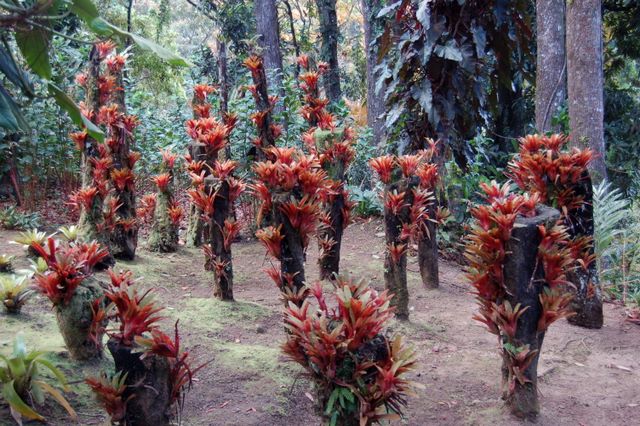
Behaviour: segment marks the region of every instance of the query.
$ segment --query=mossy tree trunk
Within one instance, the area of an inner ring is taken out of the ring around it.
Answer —
[[[424,235],[418,240],[418,263],[423,284],[430,289],[434,289],[439,287],[439,271],[438,256],[437,225],[433,220],[428,219],[424,221]],[[435,219],[437,207],[437,202],[435,201],[428,206],[428,215],[430,219]]]
[[[193,202],[190,206],[187,231],[186,236],[185,243],[187,247],[200,247],[207,238],[205,234],[206,223],[202,216],[202,212]],[[189,153],[191,156],[193,161],[200,161],[205,160],[205,149],[204,144],[193,141],[189,147]],[[207,100],[200,100],[195,94],[192,99],[192,107],[205,104]],[[194,111],[194,118],[200,118]]]
[[[337,193],[334,197],[330,197],[330,202],[324,204],[325,213],[329,216],[330,222],[328,226],[324,226],[319,229],[318,238],[321,240],[328,238],[335,242],[330,248],[325,249],[323,255],[318,259],[320,279],[331,279],[339,273],[341,246],[345,223],[344,210],[346,202],[343,190],[345,175],[345,166],[340,162],[329,165],[326,170],[329,177],[335,182],[339,182]]]
[[[110,238],[112,253],[116,259],[133,260],[136,252],[138,239],[138,229],[137,225],[129,226],[122,223],[116,223],[115,228],[112,233]],[[130,162],[129,157],[132,138],[124,128],[116,128],[110,136],[118,139],[118,143],[111,149],[114,170],[124,170],[130,168]],[[124,223],[136,219],[136,205],[135,188],[133,183],[127,185],[121,190],[114,185],[115,196],[117,197],[119,206],[116,212],[118,216]],[[114,76],[116,79],[116,87],[123,88],[122,90],[115,90],[112,99],[122,114],[126,114],[126,110],[124,84],[123,71],[121,70]]]
[[[281,243],[281,264],[282,284],[281,289],[289,288],[289,283],[287,277],[291,277],[292,286],[290,290],[297,292],[305,286],[305,245],[299,232],[291,224],[287,216],[279,209],[283,204],[289,201],[291,194],[286,193],[272,195],[273,204],[271,213],[273,217],[275,227],[281,226],[281,232],[284,237]]]
[[[95,341],[90,334],[90,329],[93,319],[93,313],[92,306],[95,301],[104,297],[104,292],[102,287],[98,281],[93,278],[87,278],[76,289],[74,295],[69,303],[55,306],[56,317],[59,328],[68,351],[72,359],[81,360],[87,360],[102,357],[102,348],[101,343],[104,333],[94,337]]]
[[[518,218],[507,246],[507,252],[504,265],[504,282],[508,291],[506,299],[513,307],[521,303],[521,309],[526,309],[518,319],[515,336],[515,342],[509,342],[518,347],[528,345],[529,349],[537,352],[532,361],[524,372],[524,376],[527,381],[523,384],[515,378],[509,378],[509,370],[505,360],[502,370],[504,389],[508,388],[510,379],[515,381],[512,392],[505,392],[506,403],[512,413],[521,418],[535,418],[539,412],[539,407],[537,383],[537,367],[545,332],[538,331],[538,323],[543,313],[540,297],[545,283],[545,272],[538,259],[538,248],[541,241],[539,226],[551,228],[561,215],[557,210],[544,206],[539,206],[537,216],[530,218]]]
[[[93,199],[93,203],[89,209],[82,209],[78,224],[83,239],[100,243],[109,253],[95,268],[99,270],[106,269],[116,263],[111,253],[109,234],[103,231],[104,221],[104,199],[102,194],[97,193]],[[98,84],[101,63],[98,51],[94,46],[90,52],[86,86],[85,101],[87,108],[96,116],[101,106]],[[91,160],[100,158],[98,147],[99,142],[88,135],[86,139],[81,161],[82,187],[87,188],[95,186],[94,177],[94,167]]]

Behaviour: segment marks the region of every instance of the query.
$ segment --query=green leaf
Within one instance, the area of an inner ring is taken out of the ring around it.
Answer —
[[[58,87],[52,83],[48,83],[49,94],[53,97],[60,107],[66,110],[72,120],[76,125],[85,127],[90,136],[94,138],[100,142],[104,142],[104,133],[93,123],[82,114],[77,104],[65,93]]]
[[[52,71],[49,58],[49,46],[51,34],[46,30],[38,28],[26,31],[16,31],[15,36],[16,42],[30,69],[39,76],[46,79],[51,79],[52,75]]]
[[[99,17],[99,13],[97,8],[91,0],[74,0],[70,10],[84,21],[90,26],[93,20]]]
[[[334,389],[330,396],[326,406],[325,415],[329,415],[332,411],[336,400],[340,392],[340,388],[335,388],[337,389]]]
[[[7,78],[10,81],[26,95],[30,97],[34,97],[34,89],[28,77],[27,73],[22,70],[16,63],[14,58],[8,50],[0,46],[0,70]]]
[[[17,132],[23,130],[28,130],[29,127],[22,113],[10,95],[0,83],[0,127],[12,132]]]
[[[5,400],[10,406],[14,410],[21,415],[31,420],[43,421],[46,419],[36,412],[24,402],[16,392],[14,388],[14,381],[9,382],[4,384],[2,388],[2,393]]]
[[[48,360],[46,359],[40,358],[36,360],[36,362],[44,366],[50,371],[52,372],[59,382],[65,389],[65,392],[67,389],[67,383],[66,378],[63,373]]]
[[[75,411],[61,393],[56,389],[47,383],[42,381],[37,381],[37,384],[41,386],[43,390],[50,394],[68,413],[72,420],[77,420],[77,415]]]

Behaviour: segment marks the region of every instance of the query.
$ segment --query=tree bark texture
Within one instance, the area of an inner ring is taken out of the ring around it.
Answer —
[[[172,390],[171,367],[167,358],[151,355],[141,359],[142,353],[134,351],[134,347],[124,345],[114,339],[109,339],[107,346],[114,359],[116,372],[122,372],[127,374],[126,383],[127,387],[123,395],[123,400],[128,400],[124,422],[127,426],[169,426],[171,418],[171,396]]]
[[[169,215],[169,209],[172,205],[173,200],[172,193],[173,182],[172,181],[166,191],[158,190],[156,200],[153,223],[148,242],[149,250],[155,252],[167,253],[177,251],[179,238],[178,231],[178,226],[174,225]]]
[[[288,285],[287,276],[292,277],[293,288],[291,290],[297,292],[305,286],[305,264],[306,258],[305,251],[305,247],[299,232],[292,226],[287,216],[281,211],[280,207],[285,203],[289,201],[290,193],[284,193],[282,194],[273,194],[273,200],[272,215],[275,227],[281,226],[281,232],[284,237],[281,243],[281,261],[282,289],[284,290]]]
[[[575,146],[592,148],[596,156],[590,165],[593,180],[599,182],[607,177],[605,158],[604,127],[604,101],[603,50],[601,0],[575,0],[567,3],[566,33],[569,111],[572,143]]]
[[[528,381],[522,385],[515,377],[515,387],[512,393],[505,393],[507,406],[514,415],[523,418],[535,418],[539,412],[539,406],[537,384],[537,366],[545,332],[538,332],[538,322],[542,314],[542,307],[539,298],[544,286],[544,271],[538,261],[538,248],[541,238],[538,226],[543,225],[550,227],[559,219],[560,215],[557,210],[544,206],[539,206],[537,216],[530,218],[518,218],[512,232],[511,238],[508,243],[504,266],[504,281],[508,291],[507,299],[513,307],[521,303],[521,309],[528,308],[518,319],[515,336],[518,346],[529,345],[529,350],[538,351],[533,360],[523,374]],[[503,362],[503,384],[507,385],[509,378],[508,367]]]
[[[280,48],[280,32],[276,0],[255,0],[255,11],[257,30],[261,46],[263,50],[263,55],[271,86],[276,88],[279,95],[284,96],[284,90],[282,81],[283,65],[282,56]]]
[[[366,60],[367,102],[367,120],[368,126],[373,130],[373,145],[380,146],[385,140],[384,121],[381,116],[386,112],[386,108],[384,100],[384,84],[380,92],[376,92],[376,76],[374,70],[377,64],[378,48],[374,42],[377,36],[379,24],[377,22],[376,17],[383,3],[381,0],[361,0],[361,4],[363,16],[363,21],[364,37]]]
[[[573,310],[576,314],[567,320],[572,324],[587,328],[600,329],[603,325],[603,312],[602,293],[598,278],[596,261],[593,261],[586,269],[581,266],[574,270],[568,272],[567,279],[575,285],[574,297],[572,305]],[[564,222],[572,239],[587,237],[593,237],[594,233],[593,208],[593,190],[591,181],[586,173],[577,195],[583,196],[585,202],[580,209],[572,211]],[[589,254],[595,253],[592,245],[589,249]]]
[[[189,216],[185,243],[187,247],[200,247],[206,238],[205,234],[207,233],[205,222],[202,217],[202,212],[195,204],[191,203],[189,210]],[[189,145],[189,153],[193,161],[201,161],[206,159],[205,148],[203,144],[195,141]],[[194,95],[192,99],[192,107],[203,104],[205,101],[201,101]],[[194,109],[194,119],[199,119]]]
[[[137,247],[138,237],[138,226],[125,226],[121,223],[117,223],[110,237],[111,248],[113,256],[117,259],[130,260],[134,260]],[[111,149],[114,170],[129,169],[129,162],[130,146],[132,139],[132,135],[127,134],[126,129],[118,128],[116,134],[108,135],[119,140],[117,144]],[[120,220],[136,220],[136,204],[135,189],[133,185],[127,185],[120,191],[114,184],[113,186],[119,205],[116,212]],[[115,90],[112,99],[122,114],[126,114],[126,108],[123,72],[121,71],[114,76],[116,79],[116,87],[123,89],[121,90]]]
[[[427,231],[423,237],[418,242],[418,262],[422,281],[426,288],[434,289],[439,287],[439,274],[438,253],[437,230],[436,223],[430,220],[425,220],[424,225]],[[435,218],[437,203],[435,200],[428,208],[428,214],[430,218]]]
[[[334,244],[329,248],[324,251],[323,255],[318,259],[319,271],[321,280],[329,279],[333,279],[339,272],[341,244],[344,228],[344,217],[343,210],[345,206],[344,194],[340,194],[335,197],[334,202],[327,206],[331,222],[330,226],[327,226],[320,230],[318,234],[320,239],[329,238],[333,240]]]
[[[388,185],[385,191],[385,197],[397,190],[398,193],[405,192],[405,206],[395,213],[385,206],[384,212],[385,236],[387,247],[385,255],[384,269],[385,288],[394,295],[390,304],[396,308],[395,314],[398,319],[404,320],[408,320],[409,316],[409,297],[407,281],[407,253],[402,254],[398,259],[394,259],[391,255],[388,246],[392,244],[407,244],[400,237],[403,223],[409,223],[410,219],[410,207],[413,203],[413,193],[407,180],[404,179],[398,182]]]
[[[331,104],[339,102],[342,97],[340,81],[340,74],[338,58],[338,43],[339,33],[336,9],[336,0],[316,0],[316,5],[318,10],[319,24],[319,30],[321,37],[321,60],[328,63],[329,67],[328,71],[324,74],[323,79],[326,95]]]
[[[108,256],[95,266],[95,270],[103,270],[115,264],[115,260],[111,253],[109,237],[108,233],[104,232],[100,232],[99,228],[104,222],[103,207],[104,209],[104,198],[99,192],[93,199],[93,203],[90,209],[82,209],[80,216],[78,225],[81,231],[83,238],[88,241],[96,241],[105,249],[109,252]],[[100,58],[98,52],[94,45],[89,56],[89,64],[87,72],[87,78],[85,98],[85,104],[96,116],[100,108],[100,95],[98,85],[98,80],[100,76]],[[94,186],[93,166],[92,159],[98,159],[100,156],[98,149],[99,142],[89,135],[86,138],[81,160],[82,178],[82,187],[86,188]]]
[[[536,92],[535,106],[536,114],[536,127],[539,133],[545,133],[551,131],[560,131],[552,126],[552,119],[566,100],[567,92],[567,71],[565,36],[565,8],[566,0],[537,0],[536,5],[537,41]]]
[[[215,275],[214,288],[214,296],[221,300],[233,301],[233,274],[232,259],[231,242],[228,242],[228,247],[225,247],[224,231],[225,221],[232,216],[232,207],[229,202],[229,185],[227,181],[220,182],[218,188],[212,179],[209,179],[207,186],[207,191],[216,191],[216,196],[214,200],[214,213],[209,225],[210,233],[209,240],[214,258],[222,267],[213,269]]]

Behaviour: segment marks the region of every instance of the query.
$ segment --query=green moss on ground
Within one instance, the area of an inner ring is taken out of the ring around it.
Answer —
[[[178,313],[182,324],[191,328],[204,329],[211,331],[217,331],[225,328],[229,326],[240,327],[251,330],[255,330],[257,323],[266,319],[273,315],[273,311],[265,307],[254,303],[241,301],[229,302],[220,301],[213,298],[188,298],[182,303]]]

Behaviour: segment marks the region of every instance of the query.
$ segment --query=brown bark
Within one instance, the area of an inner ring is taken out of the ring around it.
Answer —
[[[290,193],[274,194],[273,199],[272,215],[275,227],[282,226],[281,231],[284,238],[281,243],[281,260],[282,288],[287,287],[287,276],[292,276],[293,290],[298,291],[304,287],[305,279],[305,271],[304,267],[306,258],[305,253],[305,247],[299,232],[292,226],[286,215],[281,211],[280,206],[289,201]]]
[[[339,102],[342,97],[340,81],[340,74],[338,58],[338,43],[339,33],[336,9],[336,0],[316,0],[316,5],[318,10],[319,24],[319,30],[321,37],[321,59],[329,65],[328,71],[324,74],[323,79],[326,96],[332,104]]]
[[[229,219],[232,215],[232,207],[229,202],[229,187],[228,182],[222,181],[217,188],[212,178],[207,181],[207,191],[217,191],[214,201],[214,213],[209,225],[210,233],[210,241],[212,252],[215,257],[215,261],[222,263],[224,267],[220,269],[213,268],[215,276],[214,289],[214,296],[221,300],[233,301],[233,274],[231,246],[227,247],[224,246],[224,235],[223,231],[225,224],[225,220]]]
[[[586,269],[581,266],[567,273],[567,278],[575,287],[572,308],[576,314],[568,319],[570,323],[581,327],[597,329],[603,327],[603,314],[602,291],[599,283],[596,263],[592,262]],[[586,175],[576,195],[583,196],[585,202],[580,209],[569,212],[569,216],[564,221],[571,238],[593,237],[594,233],[593,210],[593,192],[591,180]],[[588,254],[593,254],[594,250],[592,245]]]
[[[380,92],[376,92],[376,76],[374,70],[377,64],[378,49],[375,43],[371,43],[376,39],[376,17],[380,9],[383,2],[380,0],[361,0],[361,4],[363,16],[364,42],[365,43],[366,65],[367,95],[367,120],[368,126],[373,130],[373,144],[377,146],[382,144],[385,138],[384,125],[384,121],[381,117],[386,111],[383,93],[385,89],[384,84]]]
[[[255,5],[256,27],[263,53],[266,68],[269,72],[269,79],[271,87],[275,87],[279,95],[284,96],[284,90],[282,80],[283,66],[282,55],[280,49],[280,33],[277,6],[275,0],[256,0]]]
[[[319,232],[319,238],[323,240],[326,236],[335,242],[330,248],[325,250],[324,255],[318,259],[320,280],[333,279],[339,272],[341,244],[344,228],[344,220],[343,209],[345,205],[345,200],[343,194],[339,194],[328,208],[328,212],[331,219],[331,224]]]
[[[385,268],[384,272],[385,288],[394,295],[390,304],[396,308],[395,314],[398,319],[404,320],[408,320],[409,316],[409,296],[407,282],[407,256],[406,252],[396,261],[391,256],[388,247],[385,254]],[[396,191],[399,193],[406,192],[405,199],[406,206],[395,214],[389,209],[385,207],[384,212],[385,234],[385,238],[387,245],[394,244],[407,244],[400,237],[402,224],[410,222],[410,207],[413,202],[413,193],[407,180],[402,180],[400,182],[388,185],[385,191],[385,197],[390,193]]]
[[[174,225],[169,215],[169,209],[173,203],[173,190],[174,180],[173,171],[169,171],[171,174],[171,181],[168,186],[166,191],[158,190],[156,199],[156,203],[152,228],[149,237],[148,242],[149,250],[155,252],[168,253],[177,251],[179,239],[178,230],[178,226]]]
[[[606,179],[607,175],[605,162],[603,80],[603,52],[601,0],[576,0],[567,3],[566,28],[567,69],[569,110],[572,145],[582,147],[589,147],[594,151],[595,157],[590,166],[591,177],[597,182]]]
[[[552,126],[552,120],[566,99],[567,91],[567,84],[565,46],[565,0],[537,0],[536,5],[537,41],[536,106],[536,125],[538,132],[543,133],[561,130]]]
[[[436,223],[430,220],[426,220],[424,224],[427,231],[424,235],[418,242],[418,260],[422,281],[426,288],[434,289],[439,287],[439,273],[438,254],[437,231]],[[429,217],[434,219],[437,205],[435,202],[429,206],[428,211]]]
[[[538,322],[542,314],[542,306],[539,301],[539,297],[543,289],[544,277],[544,271],[538,262],[538,248],[541,238],[538,226],[543,225],[550,227],[559,219],[560,215],[557,210],[540,205],[537,216],[530,218],[518,218],[512,232],[511,238],[507,245],[507,254],[504,265],[504,281],[508,291],[507,298],[513,308],[520,303],[522,308],[528,308],[518,319],[515,336],[517,346],[529,345],[529,350],[538,351],[530,365],[524,372],[524,376],[529,381],[522,384],[515,378],[515,388],[512,393],[505,393],[507,405],[514,415],[524,418],[535,418],[539,412],[539,406],[537,384],[537,366],[545,332],[538,332]],[[503,384],[508,384],[508,369],[503,362]]]

